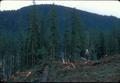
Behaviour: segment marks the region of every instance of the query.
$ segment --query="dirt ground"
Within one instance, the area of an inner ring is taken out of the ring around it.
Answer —
[[[120,82],[120,55],[115,55],[113,56],[109,56],[105,57],[97,62],[91,61],[88,62],[84,61],[77,62],[73,63],[69,63],[63,64],[61,60],[61,62],[55,61],[53,62],[49,68],[48,72],[47,81],[48,82]],[[39,66],[33,69],[30,69],[26,71],[21,72],[17,72],[16,76],[12,76],[14,77],[9,80],[9,81],[20,82],[39,82],[41,81],[43,77],[42,77],[44,73],[42,72],[45,70],[41,70]]]

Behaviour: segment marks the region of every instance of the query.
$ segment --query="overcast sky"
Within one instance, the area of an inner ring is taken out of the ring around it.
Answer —
[[[69,7],[73,7],[72,8],[74,7],[81,10],[85,10],[86,11],[95,13],[105,15],[110,15],[115,16],[120,18],[120,2],[118,1],[88,1],[90,0],[86,1],[53,1],[55,0],[51,1],[40,1],[36,0],[36,4],[50,4],[55,3],[53,4],[61,5]],[[13,0],[9,1],[11,0],[7,0],[2,2],[1,3],[0,10],[13,10],[20,9],[22,7],[32,5],[32,0]]]

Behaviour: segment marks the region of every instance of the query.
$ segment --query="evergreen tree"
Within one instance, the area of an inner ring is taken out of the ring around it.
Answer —
[[[98,39],[97,41],[98,37],[95,35],[93,34],[97,34],[96,30],[92,30],[90,31],[86,30],[85,34],[86,32],[85,37],[85,49],[88,49],[89,53],[89,54],[84,57],[88,58],[90,60],[97,60],[97,51],[96,48],[97,50],[96,45],[98,45]]]
[[[105,41],[103,32],[100,32],[98,36],[98,39],[96,47],[97,55],[98,59],[99,59],[105,55],[106,53]]]
[[[70,28],[71,30],[70,22],[67,20],[70,20],[70,16],[68,15],[66,15],[65,27],[64,31],[65,29],[64,34],[64,55],[65,59],[68,59],[69,60],[71,56],[71,47],[72,49],[71,44],[71,33]]]
[[[115,26],[114,31],[115,35],[114,33],[115,36],[114,36],[116,39],[115,43],[116,41],[116,54],[119,54],[120,52],[120,21],[116,20],[115,22],[114,20],[115,24],[114,28]]]
[[[0,51],[1,51],[2,57],[1,56],[2,60],[2,70],[3,78],[7,80],[8,80],[10,76],[16,72],[16,67],[15,62],[16,64],[15,59],[14,57],[12,60],[12,57],[16,56],[15,40],[10,37],[7,35],[8,36],[2,35],[3,36],[1,41],[2,43],[1,47],[2,47]]]
[[[119,30],[116,25],[115,26],[114,25],[109,33],[109,37],[108,41],[109,39],[108,45],[108,49],[109,55],[112,55],[120,53],[119,52]],[[116,23],[117,23],[117,22],[116,21]]]
[[[27,66],[31,66],[32,64],[32,66],[38,62],[37,56],[37,52],[39,48],[40,50],[40,44],[41,46],[40,41],[40,36],[39,38],[40,34],[40,30],[39,32],[40,27],[38,23],[38,18],[37,20],[38,17],[36,15],[36,11],[34,10],[34,6],[33,9],[31,10],[33,10],[31,14],[30,15],[30,20],[29,18],[30,22],[29,25],[30,23],[28,34],[28,36],[26,40],[25,51],[26,49],[26,55],[25,53],[27,60]]]
[[[24,22],[23,18],[19,12],[18,27],[17,25],[18,28],[18,32],[19,30],[18,35],[17,37],[16,35],[17,48],[18,46],[17,50],[17,54],[16,59],[17,57],[17,63],[16,61],[17,65],[18,71],[22,69],[23,68],[24,68],[25,61],[24,63],[25,59],[26,60],[25,56],[24,52],[25,54],[24,50],[24,46],[26,37],[26,34],[24,30],[25,26],[24,28]]]
[[[59,38],[60,40],[58,29],[58,24],[57,15],[54,4],[53,4],[51,8],[51,9],[48,22],[49,22],[49,29],[48,36],[49,34],[48,41],[49,50],[51,57],[49,58],[54,59],[58,59],[58,56],[60,47]]]
[[[72,26],[72,34],[71,32],[72,36],[71,35],[72,39],[72,42],[71,40],[72,44],[71,43],[72,47],[72,58],[75,60],[73,61],[78,60],[79,60],[80,56],[80,52],[82,51],[83,47],[84,43],[83,45],[83,40],[84,40],[82,36],[83,35],[81,26],[79,13],[75,10],[74,11],[73,9],[71,18],[72,24],[71,22]]]

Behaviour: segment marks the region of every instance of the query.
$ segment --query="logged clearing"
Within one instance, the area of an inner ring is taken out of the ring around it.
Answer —
[[[14,74],[9,81],[16,82],[34,82],[42,82],[40,81],[49,82],[120,82],[120,55],[116,55],[112,56],[109,56],[105,57],[102,59],[96,62],[92,61],[87,61],[89,62],[83,61],[71,63],[67,63],[63,64],[62,62],[54,61],[52,63],[49,67],[47,66],[41,69],[42,68],[38,66],[33,69],[31,69],[21,72],[17,72],[15,76]]]

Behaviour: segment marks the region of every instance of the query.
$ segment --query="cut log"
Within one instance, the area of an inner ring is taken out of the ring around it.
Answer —
[[[71,67],[76,68],[74,64],[72,63],[70,64],[73,66]]]
[[[62,65],[65,66],[63,70],[65,69],[69,69],[67,70],[72,69],[76,68],[76,67],[73,63],[67,62],[66,62]]]
[[[63,70],[71,70],[72,68],[70,66],[66,66]]]
[[[26,77],[30,76],[32,72],[29,72],[26,76]]]

